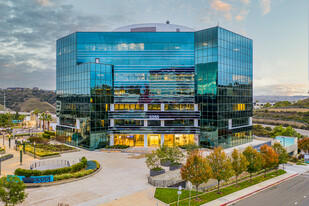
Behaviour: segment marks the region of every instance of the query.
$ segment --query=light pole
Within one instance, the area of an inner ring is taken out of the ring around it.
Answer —
[[[182,186],[179,186],[179,189],[177,193],[178,193],[178,199],[177,206],[179,206],[179,202],[180,196],[182,192],[181,193]]]
[[[11,142],[11,136],[9,136],[9,148],[10,150]]]
[[[34,160],[35,158],[35,149],[36,143],[34,141]]]
[[[4,141],[6,140],[4,140],[5,136],[5,133],[3,133],[3,147],[5,143]]]
[[[189,206],[190,206],[191,194],[192,188],[192,184],[191,181],[189,186],[190,190],[189,201]]]
[[[22,152],[23,154],[22,148],[20,148],[20,165],[22,165]]]
[[[15,137],[15,146],[17,152],[17,137]]]
[[[2,158],[2,154],[0,154],[0,176],[1,174],[1,166]]]

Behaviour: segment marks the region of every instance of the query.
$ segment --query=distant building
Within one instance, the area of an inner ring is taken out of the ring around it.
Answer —
[[[263,109],[264,105],[266,105],[268,103],[271,105],[272,108],[274,106],[276,102],[270,102],[272,103],[269,102],[264,103],[266,102],[256,102],[254,103],[253,104],[254,109]]]

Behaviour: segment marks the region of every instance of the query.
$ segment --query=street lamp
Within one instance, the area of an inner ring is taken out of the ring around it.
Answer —
[[[34,141],[34,160],[35,158],[35,147],[36,143]]]
[[[15,137],[15,148],[17,152],[17,137]]]
[[[0,154],[0,176],[1,174],[1,166],[2,158],[2,154]]]
[[[179,206],[179,199],[182,192],[181,193],[182,187],[183,186],[179,186],[179,189],[177,193],[178,193],[178,201],[177,206]]]
[[[3,133],[3,147],[5,143],[4,144],[5,139],[4,141],[5,135],[5,133]]]
[[[20,148],[20,165],[22,165],[22,152],[23,154],[22,148]]]
[[[190,206],[191,194],[193,184],[190,182],[188,183],[190,183],[189,186],[190,190],[189,201],[189,206]]]

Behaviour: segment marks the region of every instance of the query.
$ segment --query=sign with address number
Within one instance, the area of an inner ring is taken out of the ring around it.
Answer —
[[[159,115],[149,115],[149,119],[159,119],[160,118]]]

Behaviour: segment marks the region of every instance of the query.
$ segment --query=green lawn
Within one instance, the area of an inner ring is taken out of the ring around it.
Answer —
[[[195,201],[194,199],[195,191],[192,191],[191,198],[191,203],[190,205],[194,206],[201,205],[227,195],[243,189],[259,183],[264,181],[286,173],[284,170],[278,170],[278,173],[274,172],[269,173],[268,172],[266,177],[264,177],[263,173],[262,175],[254,178],[252,178],[252,182],[248,182],[250,181],[248,180],[238,183],[239,187],[235,187],[235,185],[233,185],[220,189],[220,190],[222,194],[217,194],[216,191],[201,194],[200,192],[198,197],[202,200],[200,201]],[[172,203],[171,206],[176,206],[177,204],[178,195],[177,192],[179,190],[175,189],[161,188],[157,188],[155,194],[155,198],[156,198],[166,203]],[[185,199],[189,197],[189,191],[187,190],[183,190],[181,195],[180,198],[182,201],[180,201],[179,205],[181,206],[185,206],[189,205],[189,199]]]
[[[174,202],[178,200],[178,196],[177,193],[178,189],[159,188],[156,188],[155,197],[156,198],[164,202],[169,204],[170,203]],[[188,190],[182,190],[182,194],[181,194],[180,198],[183,199],[189,198],[190,191]],[[193,191],[192,189],[191,196],[195,196],[196,195],[196,191]],[[199,194],[202,194],[202,192],[199,192]]]

